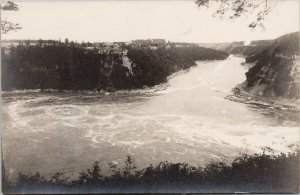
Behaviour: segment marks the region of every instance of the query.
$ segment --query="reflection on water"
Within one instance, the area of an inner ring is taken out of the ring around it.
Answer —
[[[199,66],[195,67],[188,71],[178,73],[170,78],[168,83],[147,90],[121,91],[109,94],[85,93],[45,93],[29,92],[3,93],[3,116],[4,122],[3,143],[4,159],[6,171],[12,175],[20,171],[39,171],[45,174],[57,171],[69,173],[83,170],[96,160],[106,163],[114,161],[118,163],[122,162],[127,154],[133,155],[139,167],[164,160],[202,165],[208,161],[221,159],[230,160],[239,152],[260,150],[262,146],[269,146],[278,151],[285,151],[290,143],[298,142],[298,127],[299,123],[297,113],[255,107],[234,102],[224,99],[235,85],[244,81],[246,69],[240,65],[243,59],[239,58],[232,58],[223,61],[199,62]]]

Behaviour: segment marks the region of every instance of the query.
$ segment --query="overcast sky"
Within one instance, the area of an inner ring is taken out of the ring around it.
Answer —
[[[266,19],[265,23],[266,31],[258,30],[252,31],[247,26],[250,22],[250,18],[243,17],[234,22],[212,17],[212,9],[198,8],[192,0],[183,1],[122,1],[28,1],[17,2],[20,6],[20,11],[16,12],[2,12],[2,18],[6,18],[19,23],[23,29],[16,32],[10,32],[6,35],[2,35],[2,39],[62,39],[69,38],[70,40],[83,41],[128,41],[136,39],[157,38],[162,38],[173,41],[192,42],[224,42],[245,40],[245,41],[261,39],[272,39],[289,32],[298,31],[299,27],[299,4],[298,0],[288,0],[279,4]]]

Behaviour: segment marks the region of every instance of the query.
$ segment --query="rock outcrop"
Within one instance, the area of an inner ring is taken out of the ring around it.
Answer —
[[[299,52],[299,32],[295,32],[280,37],[272,41],[272,43],[261,52],[255,55],[246,58],[245,66],[248,64],[250,68],[246,74],[246,81],[233,89],[234,95],[227,96],[226,98],[231,100],[248,104],[260,105],[260,106],[285,110],[300,110],[299,104],[300,96],[299,90],[300,78],[300,72],[299,68],[300,63]]]
[[[243,85],[243,88],[251,94],[257,96],[262,96],[272,98],[276,98],[299,99],[300,70],[299,72],[299,32],[288,34],[280,37],[276,39],[264,50],[260,53],[250,57],[246,58],[246,63],[253,63],[254,65],[246,74],[247,79]]]

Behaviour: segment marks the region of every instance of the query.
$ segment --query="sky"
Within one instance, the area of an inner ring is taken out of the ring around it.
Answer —
[[[74,1],[70,0],[60,1],[22,1],[15,1],[20,7],[20,11],[16,12],[1,12],[1,17],[20,24],[23,28],[16,32],[9,32],[8,34],[2,35],[2,39],[59,39],[63,40],[67,38],[74,41],[106,42],[110,41],[128,41],[137,39],[158,38],[163,38],[170,41],[204,43],[209,43],[239,41],[247,41],[265,39],[272,39],[287,33],[299,30],[299,0],[287,0],[279,3],[265,19],[265,30],[257,29],[254,31],[247,27],[251,22],[251,17],[242,17],[235,21],[225,20],[221,20],[212,16],[213,8],[198,8],[193,0],[176,0],[178,1],[157,0],[139,1],[141,0],[88,1]]]

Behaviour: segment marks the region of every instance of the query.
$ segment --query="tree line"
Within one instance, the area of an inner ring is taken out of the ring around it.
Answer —
[[[164,161],[156,165],[152,164],[142,169],[136,169],[135,161],[131,156],[127,156],[127,158],[121,167],[110,162],[107,173],[102,169],[102,165],[97,161],[88,169],[79,173],[77,178],[73,179],[60,172],[53,173],[50,178],[45,178],[38,171],[36,174],[20,173],[16,182],[12,183],[4,178],[5,183],[4,188],[4,193],[105,193],[118,193],[122,192],[131,193],[221,193],[231,193],[239,191],[253,193],[294,193],[299,191],[299,145],[288,154],[281,153],[276,155],[272,149],[267,147],[263,148],[263,152],[250,155],[245,153],[236,157],[232,163],[227,164],[221,161],[209,162],[203,167],[190,165],[186,163],[175,163]]]
[[[109,91],[121,89],[131,89],[142,88],[146,86],[150,87],[166,81],[167,77],[174,72],[194,66],[196,60],[206,60],[225,59],[228,55],[225,53],[206,48],[196,47],[170,48],[163,47],[153,50],[148,47],[138,48],[131,45],[126,46],[127,54],[116,53],[112,52],[105,53],[101,52],[99,48],[95,47],[87,49],[84,45],[64,43],[60,42],[59,44],[26,44],[13,46],[9,49],[5,48],[2,49],[2,90],[6,91],[16,89],[36,89],[79,90],[105,90]],[[124,58],[129,59],[129,65],[125,66]]]

